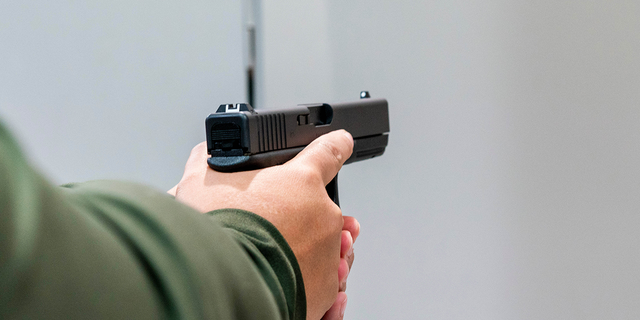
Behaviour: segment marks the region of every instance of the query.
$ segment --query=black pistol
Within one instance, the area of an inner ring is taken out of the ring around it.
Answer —
[[[389,125],[388,104],[385,99],[372,99],[367,91],[360,93],[361,100],[348,102],[304,104],[289,108],[265,110],[255,110],[247,103],[227,104],[220,105],[216,112],[208,116],[205,123],[206,130],[207,150],[211,156],[207,161],[209,166],[216,171],[229,172],[252,170],[282,164],[291,159],[316,138],[331,131],[345,128],[354,138],[354,148],[351,156],[345,164],[372,158],[383,154],[388,143]],[[335,203],[339,205],[337,175],[326,188],[329,195]]]

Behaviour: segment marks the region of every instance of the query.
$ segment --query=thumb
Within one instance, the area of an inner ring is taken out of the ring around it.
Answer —
[[[346,160],[351,156],[354,144],[351,134],[344,130],[337,130],[318,137],[297,155],[290,162],[294,164],[300,164],[309,166],[321,173],[325,185],[329,183],[337,174]]]

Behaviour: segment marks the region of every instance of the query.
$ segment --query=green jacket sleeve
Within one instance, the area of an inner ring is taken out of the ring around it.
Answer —
[[[293,254],[281,235],[269,222],[252,213],[236,210],[222,210],[202,215],[165,194],[137,184],[109,181],[102,181],[56,187],[51,185],[27,164],[13,140],[0,123],[0,319],[26,318],[103,319],[304,319],[306,307],[304,290],[300,270]]]

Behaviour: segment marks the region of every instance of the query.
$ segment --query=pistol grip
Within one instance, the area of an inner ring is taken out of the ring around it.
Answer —
[[[331,180],[329,184],[327,184],[326,189],[327,193],[336,205],[340,206],[339,202],[338,185],[338,176],[336,173],[336,176]]]

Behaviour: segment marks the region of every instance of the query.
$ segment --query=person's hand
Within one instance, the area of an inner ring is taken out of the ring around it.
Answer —
[[[193,149],[187,162],[182,180],[170,192],[178,200],[191,206],[202,212],[225,208],[243,209],[257,214],[268,220],[278,229],[294,252],[300,266],[306,291],[308,319],[320,319],[336,300],[340,287],[340,268],[345,279],[344,269],[341,265],[341,237],[344,223],[340,208],[330,199],[325,190],[325,186],[330,182],[351,154],[353,149],[353,140],[350,134],[343,130],[338,130],[324,135],[315,140],[293,159],[282,165],[252,171],[229,173],[216,172],[208,167],[206,160],[208,156],[205,143],[201,143]],[[344,259],[349,267],[345,252]]]
[[[343,319],[347,303],[346,286],[346,282],[352,266],[354,259],[353,245],[360,232],[360,226],[355,218],[348,216],[343,217],[344,222],[341,240],[340,260],[339,275],[340,283],[338,296],[329,310],[325,314],[322,319],[325,320],[339,320]]]

